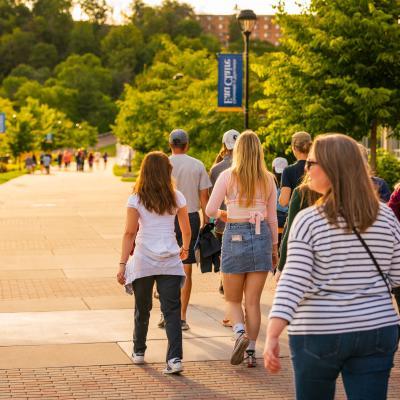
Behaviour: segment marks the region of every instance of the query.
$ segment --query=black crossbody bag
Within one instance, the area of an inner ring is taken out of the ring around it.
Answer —
[[[356,235],[369,255],[380,275],[385,283],[386,286],[390,297],[391,299],[391,290],[386,278],[383,273],[379,265],[371,251],[366,243],[358,231],[355,227],[353,227],[353,231]]]

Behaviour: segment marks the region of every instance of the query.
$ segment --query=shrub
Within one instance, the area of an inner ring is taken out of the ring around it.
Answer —
[[[395,184],[399,182],[400,178],[400,161],[397,157],[390,153],[382,149],[378,149],[377,154],[377,163],[376,173],[379,177],[384,179],[388,184],[392,191],[395,185]]]

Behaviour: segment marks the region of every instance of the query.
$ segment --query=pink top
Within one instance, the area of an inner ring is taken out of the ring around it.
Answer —
[[[244,207],[239,205],[239,194],[236,185],[232,185],[232,189],[228,191],[232,172],[230,168],[221,173],[215,184],[206,208],[206,214],[211,217],[219,218],[221,211],[219,208],[224,199],[227,207],[227,214],[229,219],[249,219],[249,222],[254,223],[259,217],[266,220],[270,228],[273,242],[273,244],[278,244],[278,227],[276,206],[277,202],[277,190],[272,178],[270,179],[271,190],[267,200],[262,199],[261,191],[257,191],[253,207]]]

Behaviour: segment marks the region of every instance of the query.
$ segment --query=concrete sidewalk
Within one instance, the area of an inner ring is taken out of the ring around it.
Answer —
[[[0,186],[0,398],[41,399],[113,399],[152,398],[235,399],[250,398],[293,399],[293,386],[286,342],[282,344],[284,371],[277,376],[268,376],[262,367],[249,370],[243,366],[233,367],[227,362],[233,344],[231,330],[222,326],[220,322],[224,315],[224,300],[218,293],[219,275],[214,273],[202,274],[194,268],[194,287],[188,318],[191,329],[184,333],[185,372],[182,377],[164,377],[161,373],[165,357],[166,345],[165,332],[157,327],[159,304],[155,299],[150,324],[146,357],[148,364],[144,367],[133,366],[129,357],[132,351],[133,301],[116,282],[115,276],[119,258],[120,241],[124,226],[126,200],[131,191],[131,184],[122,182],[112,175],[112,161],[107,168],[84,173],[55,171],[50,175],[26,175]],[[257,351],[261,357],[267,315],[272,301],[274,282],[269,278],[262,297],[262,326]],[[391,399],[400,398],[399,368],[396,367],[391,382]],[[344,398],[339,390],[338,398]]]

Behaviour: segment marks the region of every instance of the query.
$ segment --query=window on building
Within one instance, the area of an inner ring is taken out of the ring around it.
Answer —
[[[268,24],[264,24],[264,29],[268,29],[269,28]]]
[[[221,24],[219,24],[218,27],[219,29],[223,29],[223,25]]]

